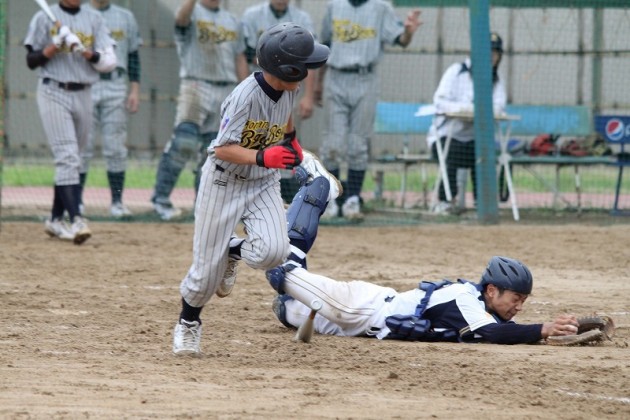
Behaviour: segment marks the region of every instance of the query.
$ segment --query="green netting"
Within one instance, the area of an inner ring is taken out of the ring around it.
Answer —
[[[470,171],[464,170],[458,176],[459,190],[464,192],[451,197],[460,215],[436,219],[431,210],[437,200],[436,180],[440,174],[435,159],[431,159],[426,136],[434,116],[419,112],[432,104],[442,76],[450,66],[460,64],[472,55],[473,60],[484,59],[488,30],[501,34],[505,49],[498,73],[505,83],[509,112],[519,114],[523,119],[515,123],[509,139],[513,155],[529,156],[528,148],[537,135],[549,130],[562,135],[555,150],[559,155],[565,143],[596,131],[595,118],[600,115],[630,116],[630,84],[628,84],[627,69],[630,68],[630,6],[628,1],[488,0],[487,2],[394,0],[395,12],[402,20],[411,8],[420,7],[423,24],[407,49],[387,45],[378,66],[380,84],[374,135],[369,143],[371,160],[361,192],[368,223],[403,223],[423,221],[478,220],[478,212],[484,205],[492,210],[495,199],[501,220],[512,220],[511,196],[505,201],[505,182],[500,182],[500,168],[494,166],[493,156],[500,154],[486,126],[483,156],[486,164],[485,202],[475,202]],[[36,104],[37,73],[26,68],[22,43],[31,18],[38,10],[35,2],[0,0],[2,27],[3,139],[0,147],[1,218],[42,218],[49,214],[54,164]],[[159,158],[165,144],[171,139],[179,84],[179,64],[173,39],[175,2],[166,0],[113,1],[131,9],[137,18],[145,45],[139,50],[142,64],[140,111],[129,118],[128,150],[130,150],[124,200],[134,211],[134,220],[156,220],[150,202]],[[524,217],[547,217],[552,211],[573,216],[577,214],[607,214],[612,207],[617,184],[617,167],[606,163],[579,165],[577,178],[575,165],[526,164],[522,161],[510,166],[518,209]],[[89,217],[108,219],[110,201],[105,161],[100,138],[97,138],[96,153],[87,180],[86,205]],[[314,117],[299,122],[299,137],[305,148],[318,152],[324,131],[323,110],[315,108]],[[190,222],[194,198],[192,166],[190,161],[182,173],[172,199],[189,215],[182,220]],[[317,32],[328,0],[292,0],[312,16]],[[235,0],[221,2],[238,17],[247,8],[261,0]],[[630,209],[630,182],[621,183],[619,207]],[[480,25],[475,13],[485,13],[489,25]],[[474,10],[483,3],[487,3],[488,11]],[[482,56],[475,59],[475,51],[482,51]],[[341,168],[345,180],[348,168]],[[613,145],[612,156],[620,150]]]

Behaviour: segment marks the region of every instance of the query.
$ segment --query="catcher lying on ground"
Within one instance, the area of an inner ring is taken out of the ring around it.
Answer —
[[[314,329],[317,333],[344,336],[371,336],[379,338],[425,341],[486,342],[501,344],[536,343],[542,340],[555,345],[574,345],[611,338],[614,331],[614,325],[609,317],[578,318],[573,315],[560,315],[555,320],[541,324],[517,324],[511,320],[520,311],[532,290],[533,282],[530,270],[521,262],[511,258],[496,256],[491,258],[478,284],[460,278],[456,281],[421,282],[419,287],[404,293],[363,281],[338,281],[306,271],[306,255],[314,243],[320,216],[326,208],[326,202],[335,196],[337,181],[315,160],[319,177],[301,176],[302,186],[287,211],[287,217],[292,254],[284,264],[266,272],[267,279],[279,294],[274,300],[272,307],[279,320],[289,328],[299,327],[310,314],[309,303],[316,299],[324,303],[314,319]]]

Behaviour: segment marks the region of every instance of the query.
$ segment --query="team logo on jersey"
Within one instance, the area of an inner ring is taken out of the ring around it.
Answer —
[[[624,124],[621,120],[616,118],[612,118],[606,123],[605,128],[605,133],[608,138],[612,141],[618,141],[622,139],[624,135],[625,130],[624,129]]]
[[[91,47],[94,43],[94,36],[85,34],[79,31],[70,30],[78,37],[82,44],[86,47]],[[50,35],[53,36],[58,34],[58,29],[54,26],[50,31]],[[61,49],[62,52],[71,52],[70,47],[64,44]]]
[[[119,41],[124,40],[125,38],[125,33],[123,29],[115,29],[111,30],[110,35],[114,40]]]
[[[94,45],[94,35],[88,34],[82,33],[84,32],[75,32],[75,33],[85,47],[90,47]]]
[[[222,26],[217,26],[214,22],[204,21],[198,21],[196,22],[198,34],[198,39],[200,43],[210,43],[217,44],[225,42],[236,41],[238,38],[238,33],[235,31]]]
[[[340,42],[350,42],[367,39],[376,38],[376,29],[363,27],[359,24],[350,21],[346,19],[333,19],[333,40]]]
[[[286,125],[278,125],[276,124],[270,125],[268,121],[260,120],[258,121],[248,120],[243,129],[241,137],[241,146],[250,149],[258,150],[277,143],[283,139],[286,129]]]

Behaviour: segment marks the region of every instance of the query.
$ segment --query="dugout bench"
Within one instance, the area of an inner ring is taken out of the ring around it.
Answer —
[[[415,116],[418,110],[431,104],[387,102],[378,102],[374,130],[376,134],[397,134],[403,136],[403,152],[396,155],[380,156],[370,166],[374,172],[375,188],[374,196],[378,199],[382,198],[385,170],[402,169],[401,190],[401,207],[405,207],[408,173],[410,167],[419,165],[420,169],[424,207],[428,208],[427,164],[437,165],[437,161],[431,158],[430,154],[409,154],[408,149],[410,136],[426,135],[432,122],[432,115]],[[521,116],[518,120],[511,121],[511,135],[532,137],[544,133],[551,133],[574,137],[582,137],[593,133],[593,117],[589,107],[583,106],[507,105],[506,114]],[[508,156],[509,164],[521,166],[530,173],[548,189],[553,193],[554,207],[562,200],[568,205],[572,204],[563,197],[559,190],[560,170],[573,166],[578,213],[581,213],[581,182],[579,168],[585,165],[616,165],[620,167],[616,190],[615,207],[616,211],[623,167],[630,164],[622,164],[618,159],[608,156],[590,156],[580,157],[558,155],[554,156]],[[551,165],[555,167],[555,179],[553,183],[548,182],[538,171],[539,165]]]

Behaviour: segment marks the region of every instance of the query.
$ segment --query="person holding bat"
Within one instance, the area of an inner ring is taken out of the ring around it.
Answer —
[[[534,343],[547,338],[577,334],[580,325],[575,315],[561,315],[551,321],[539,324],[517,324],[512,320],[522,309],[533,288],[533,277],[528,267],[520,261],[509,257],[495,256],[490,259],[478,283],[460,279],[456,281],[421,282],[418,287],[402,293],[393,289],[364,281],[340,281],[310,272],[306,268],[306,257],[316,238],[319,219],[325,208],[317,213],[306,204],[304,197],[315,195],[307,183],[307,193],[298,194],[287,211],[291,254],[286,262],[266,272],[269,283],[279,294],[272,303],[272,307],[279,320],[288,328],[298,328],[306,323],[310,326],[309,316],[314,316],[312,327],[316,333],[343,336],[367,336],[382,339],[394,339],[424,341],[485,342],[501,344]],[[330,178],[318,177],[311,184],[335,185]],[[322,303],[316,308],[312,308],[315,301]]]
[[[81,154],[87,144],[89,133],[92,127],[92,109],[91,86],[99,80],[99,72],[110,72],[116,68],[115,42],[110,36],[102,18],[98,13],[81,7],[81,0],[62,0],[57,4],[49,7],[45,2],[36,1],[43,8],[33,16],[24,41],[27,65],[31,70],[38,69],[37,104],[44,129],[54,157],[55,164],[54,195],[50,219],[45,221],[45,231],[49,236],[81,244],[91,236],[91,232],[80,211],[80,207],[85,170],[81,163]],[[67,210],[71,225],[67,225],[63,218]]]

